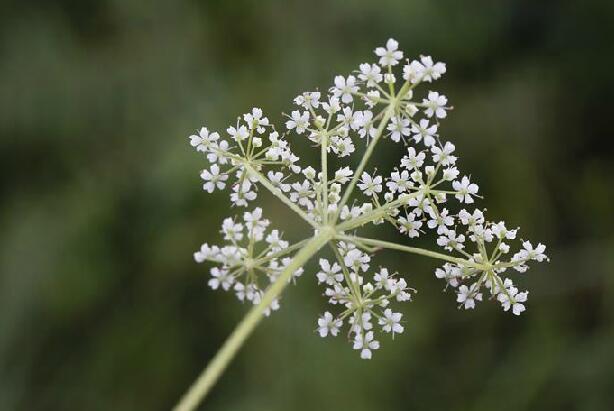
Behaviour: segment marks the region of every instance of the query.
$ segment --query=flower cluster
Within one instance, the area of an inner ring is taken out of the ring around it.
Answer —
[[[232,190],[230,198],[233,205],[247,207],[249,202],[255,200],[257,196],[257,187],[254,183],[258,181],[251,171],[253,166],[260,170],[263,166],[280,166],[298,174],[302,169],[296,164],[299,159],[291,150],[288,143],[275,129],[259,108],[253,108],[251,112],[243,115],[243,121],[238,118],[235,126],[229,126],[226,131],[229,138],[223,140],[217,132],[210,132],[206,127],[202,127],[198,133],[190,136],[190,143],[198,152],[203,152],[211,166],[201,172],[201,177],[204,181],[203,189],[211,194],[215,189],[223,190],[234,174],[234,183],[230,184]],[[271,172],[268,177],[272,183],[280,185],[285,178],[281,172]]]
[[[318,282],[325,285],[325,294],[330,304],[342,309],[335,315],[327,311],[317,320],[320,336],[338,335],[342,326],[347,323],[350,341],[363,358],[371,358],[372,351],[380,347],[374,329],[374,322],[384,333],[397,334],[403,332],[402,314],[389,307],[393,302],[411,301],[411,290],[403,278],[383,268],[371,270],[371,259],[378,250],[387,248],[440,259],[444,263],[434,273],[455,291],[458,306],[470,310],[487,296],[518,316],[524,311],[529,291],[519,291],[508,274],[513,271],[525,273],[531,261],[546,261],[545,245],[518,240],[518,229],[508,229],[505,222],[488,220],[483,209],[472,208],[480,198],[479,187],[470,175],[460,171],[455,145],[440,134],[440,122],[446,118],[451,108],[445,95],[418,86],[428,86],[446,74],[446,65],[425,55],[411,61],[405,58],[396,41],[390,38],[384,46],[375,49],[376,61],[362,63],[351,74],[336,76],[328,92],[312,91],[302,93],[294,99],[295,108],[285,115],[285,132],[277,131],[260,109],[254,108],[226,130],[226,138],[205,128],[190,137],[190,144],[211,163],[201,174],[204,190],[208,192],[229,188],[232,206],[247,207],[261,188],[268,190],[312,227],[315,236],[291,245],[281,239],[278,231],[265,232],[270,222],[262,218],[260,208],[245,213],[242,223],[230,218],[224,220],[222,232],[229,245],[220,248],[204,245],[194,256],[200,262],[207,260],[218,264],[211,271],[210,287],[234,291],[239,299],[259,304],[267,290],[260,278],[272,283],[291,280],[302,272],[301,266],[327,242],[335,254],[335,260],[320,259],[320,270],[316,275]],[[366,224],[390,224],[407,240],[431,232],[437,252],[358,236],[357,231]],[[401,146],[402,156],[394,167],[366,168],[375,147],[385,141]],[[321,163],[317,170],[313,165],[301,166],[288,141],[298,141],[306,139],[321,151]],[[279,295],[275,295],[263,313],[277,308]],[[333,172],[328,165],[329,156],[342,165]],[[304,247],[299,263],[289,267]],[[255,248],[264,241],[259,252]]]
[[[338,261],[331,264],[326,258],[319,259],[320,270],[316,275],[318,282],[326,286],[325,294],[330,304],[342,306],[343,310],[336,316],[327,311],[318,320],[318,331],[321,337],[336,336],[346,319],[350,325],[350,334],[352,338],[354,349],[361,350],[361,359],[371,359],[372,351],[379,348],[379,342],[375,340],[372,321],[376,321],[384,333],[397,334],[404,332],[404,328],[401,324],[402,313],[393,312],[389,305],[393,302],[399,302],[410,301],[413,289],[409,288],[405,280],[390,273],[388,269],[381,267],[374,273],[370,273],[370,265],[371,257],[351,243],[340,242],[335,252]]]
[[[211,277],[207,284],[214,290],[221,289],[225,291],[232,290],[241,302],[248,301],[257,304],[261,301],[264,285],[275,282],[280,273],[289,263],[290,257],[281,258],[277,256],[290,245],[282,237],[278,230],[267,231],[270,221],[262,217],[262,208],[257,208],[252,212],[245,212],[241,223],[230,217],[224,220],[220,231],[227,243],[224,247],[210,246],[206,243],[201,246],[200,250],[194,253],[194,258],[199,264],[207,260],[218,265],[210,269]],[[276,298],[265,311],[266,315],[279,308],[279,303]],[[298,269],[292,273],[292,279],[302,276],[303,270]]]

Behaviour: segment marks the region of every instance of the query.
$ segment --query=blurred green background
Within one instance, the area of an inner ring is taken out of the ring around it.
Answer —
[[[344,338],[323,341],[315,333],[315,319],[325,306],[310,267],[299,283],[285,294],[281,311],[262,323],[214,390],[203,410],[614,410],[614,171],[611,118],[614,113],[614,3],[610,1],[303,1],[12,1],[0,5],[0,410],[166,410],[172,406],[246,311],[232,296],[207,289],[208,269],[193,262],[192,253],[203,241],[217,242],[220,220],[231,213],[226,193],[207,195],[200,189],[199,170],[206,164],[188,145],[187,136],[202,125],[222,131],[240,114],[258,105],[277,123],[299,91],[328,88],[334,74],[351,72],[361,62],[374,60],[372,49],[394,36],[408,55],[429,54],[448,63],[448,74],[433,88],[447,95],[454,106],[440,133],[456,143],[461,167],[479,182],[489,214],[521,228],[524,237],[545,242],[553,262],[534,266],[521,281],[531,292],[527,314],[517,318],[486,302],[473,312],[462,312],[432,273],[437,262],[390,252],[378,260],[407,274],[407,282],[420,290],[414,302],[403,307],[406,332],[393,340],[382,339],[383,347],[371,361],[361,361]],[[269,196],[262,195],[265,212],[290,240],[301,239],[305,228]],[[396,161],[399,156],[391,145],[381,153],[383,161]],[[432,237],[421,244],[434,247]]]

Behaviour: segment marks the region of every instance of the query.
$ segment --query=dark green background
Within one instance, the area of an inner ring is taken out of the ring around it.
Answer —
[[[614,410],[614,209],[612,127],[614,88],[614,3],[606,1],[278,1],[15,1],[3,2],[0,19],[0,410],[167,410],[175,403],[246,310],[232,296],[207,289],[207,268],[193,263],[192,253],[203,241],[218,242],[220,220],[232,213],[226,194],[206,195],[200,188],[198,173],[205,163],[188,145],[187,136],[203,124],[220,131],[253,106],[260,106],[277,123],[298,91],[327,87],[335,74],[346,73],[373,58],[372,49],[394,36],[408,55],[429,54],[448,63],[448,74],[436,86],[455,106],[440,132],[456,143],[461,167],[479,183],[490,215],[522,228],[522,236],[547,243],[552,262],[535,266],[519,281],[531,290],[528,312],[518,318],[487,302],[472,312],[457,311],[453,295],[441,293],[442,284],[433,277],[435,262],[390,252],[378,261],[407,273],[407,281],[420,291],[413,303],[404,306],[406,332],[391,341],[386,338],[372,361],[361,361],[344,339],[322,340],[314,333],[316,316],[326,307],[310,266],[300,283],[285,294],[282,310],[259,327],[212,393],[204,410]],[[265,213],[294,241],[304,235],[304,227],[269,196],[263,195]],[[381,161],[396,161],[400,155],[390,146],[379,154]],[[432,237],[419,243],[433,248]]]

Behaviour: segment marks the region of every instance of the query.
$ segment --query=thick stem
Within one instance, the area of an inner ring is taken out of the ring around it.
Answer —
[[[286,287],[294,272],[302,266],[326,244],[336,234],[332,228],[324,228],[313,237],[296,255],[289,264],[281,273],[275,282],[265,292],[260,303],[252,308],[237,326],[198,378],[173,409],[175,411],[193,411],[205,397],[254,329],[262,319],[264,312]]]

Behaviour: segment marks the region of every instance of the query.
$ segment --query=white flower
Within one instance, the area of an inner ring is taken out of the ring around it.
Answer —
[[[336,76],[334,80],[335,85],[332,89],[335,97],[341,97],[341,101],[344,103],[349,103],[353,101],[352,93],[356,93],[358,91],[359,87],[355,85],[356,80],[354,76],[350,75],[347,79],[342,76]]]
[[[280,308],[279,301],[278,299],[274,299],[268,307],[264,310],[263,314],[268,317],[272,311],[275,311],[279,309]]]
[[[341,184],[344,184],[350,181],[350,177],[353,175],[353,171],[347,166],[337,170],[335,173],[335,180]]]
[[[426,107],[425,113],[430,119],[434,115],[438,118],[445,118],[447,114],[446,109],[447,100],[446,96],[440,94],[436,92],[430,91],[427,99],[423,99],[423,103]]]
[[[315,197],[315,193],[314,193],[308,180],[304,180],[303,183],[293,183],[291,187],[294,191],[290,193],[290,199],[292,202],[296,202],[300,205],[305,207],[308,209],[313,209],[313,202],[309,199]]]
[[[490,228],[486,228],[482,225],[476,225],[470,228],[470,230],[474,233],[469,237],[473,240],[471,241],[476,241],[477,238],[482,239],[486,242],[492,242],[494,238],[492,231]]]
[[[445,166],[452,165],[456,162],[457,158],[451,154],[455,151],[455,147],[451,142],[446,142],[443,147],[434,146],[430,149],[433,154],[433,161],[440,164]]]
[[[454,218],[448,215],[448,210],[444,208],[441,212],[437,212],[435,207],[434,209],[433,207],[429,209],[429,214],[431,218],[427,223],[428,227],[431,229],[437,228],[437,233],[442,234],[446,232],[448,226],[452,226],[454,223]]]
[[[298,96],[294,99],[294,103],[307,109],[312,108],[318,108],[319,104],[320,104],[319,100],[321,96],[321,92],[306,92]]]
[[[206,243],[204,243],[199,250],[193,254],[194,258],[197,263],[201,263],[208,259],[211,259],[216,256],[219,252],[219,248],[216,246],[211,247]]]
[[[342,112],[337,115],[336,120],[347,127],[340,128],[345,132],[349,132],[348,127],[352,127],[351,126],[354,121],[354,115],[353,111],[351,107],[344,107],[342,111]],[[356,126],[351,128],[356,129]]]
[[[526,302],[528,295],[528,291],[523,292],[519,293],[515,296],[515,301],[512,306],[512,310],[513,314],[518,315],[519,315],[526,310],[525,305],[521,302]]]
[[[417,84],[421,79],[421,75],[422,65],[418,61],[414,60],[409,64],[404,65],[403,69],[403,73],[402,77],[406,80],[413,84]]]
[[[339,329],[342,325],[342,321],[338,319],[334,318],[330,312],[325,312],[323,316],[318,319],[318,330],[320,337],[326,337],[329,333],[333,336],[337,336]]]
[[[393,313],[391,309],[387,308],[384,312],[384,316],[379,318],[379,325],[381,325],[384,332],[395,334],[396,333],[401,333],[404,331],[404,327],[400,323],[402,317],[402,313]]]
[[[367,109],[362,111],[358,111],[354,113],[354,123],[358,128],[358,134],[360,138],[371,137],[375,137],[377,130],[373,125],[373,113]]]
[[[208,285],[214,290],[216,290],[219,288],[220,284],[225,291],[229,290],[234,282],[234,278],[229,274],[228,270],[224,269],[220,269],[214,266],[210,271],[212,278],[208,281]]]
[[[392,117],[387,129],[391,131],[390,138],[394,141],[398,143],[403,136],[409,136],[410,132],[409,126],[410,122],[408,119],[402,118],[400,119],[396,117]]]
[[[314,179],[316,175],[316,171],[313,167],[309,166],[305,168],[302,171],[303,174],[307,179],[312,180]]]
[[[340,103],[338,97],[334,95],[334,96],[329,97],[329,101],[327,102],[323,102],[322,105],[324,110],[330,115],[331,115],[341,110]]]
[[[238,142],[239,142],[248,138],[249,136],[249,132],[245,126],[241,124],[241,126],[237,128],[233,127],[232,126],[227,129],[228,134],[230,135],[232,139]]]
[[[505,227],[505,223],[502,221],[492,225],[490,229],[491,229],[492,233],[499,239],[515,239],[516,237],[517,230],[509,230]]]
[[[247,178],[240,184],[235,184],[232,188],[232,194],[230,194],[230,201],[235,205],[241,207],[247,207],[247,202],[255,200],[257,196],[256,192],[251,190],[252,185]]]
[[[249,284],[246,286],[242,283],[238,282],[233,286],[235,293],[236,297],[241,301],[247,300],[248,301],[253,301],[258,296],[258,291],[253,284]]]
[[[288,257],[284,257],[281,261],[280,269],[284,269],[285,268],[292,262],[292,258]],[[300,267],[292,273],[292,278],[289,280],[293,280],[303,275],[304,269]]]
[[[436,141],[434,137],[436,135],[438,127],[436,123],[429,127],[429,121],[426,119],[421,119],[418,124],[413,123],[410,130],[413,135],[413,138],[416,143],[419,143],[423,138],[425,147],[429,147],[434,145]]]
[[[426,154],[423,152],[416,153],[416,150],[412,147],[408,147],[408,155],[404,156],[401,160],[401,166],[409,170],[416,169],[420,168],[423,164],[426,157]]]
[[[346,220],[350,218],[355,218],[361,215],[362,213],[362,208],[357,206],[354,206],[350,208],[346,205],[344,205],[341,210],[340,217],[342,220]]]
[[[229,161],[225,155],[229,148],[228,142],[224,140],[220,140],[217,142],[211,143],[207,150],[206,156],[209,162],[212,163],[226,164]]]
[[[501,242],[498,248],[503,254],[507,254],[509,252],[510,248],[506,243],[502,242]]]
[[[341,272],[342,268],[336,262],[331,266],[328,260],[321,258],[319,262],[321,269],[316,275],[319,283],[325,283],[328,285],[332,285],[340,282],[345,278]]]
[[[258,241],[263,240],[264,231],[269,224],[269,220],[263,219],[262,216],[262,210],[260,207],[256,207],[253,212],[244,212],[244,222],[251,235]]]
[[[399,230],[401,233],[405,233],[411,238],[418,237],[420,233],[418,231],[423,224],[421,221],[415,221],[416,216],[414,213],[410,213],[405,217],[401,217],[397,220],[399,224]]]
[[[240,241],[243,237],[243,225],[239,223],[235,223],[232,218],[226,218],[223,222],[222,227],[222,231],[221,231],[224,235],[224,240],[235,241]]]
[[[484,223],[484,215],[482,211],[476,208],[472,213],[467,212],[464,208],[459,212],[458,216],[462,223],[463,224],[469,226],[470,228],[476,225]]]
[[[363,337],[363,333],[357,333],[355,336],[353,349],[358,350],[362,350],[360,355],[362,359],[372,359],[372,354],[371,350],[377,350],[380,346],[378,341],[374,340],[374,336],[372,331],[368,331]]]
[[[216,142],[219,138],[219,134],[216,132],[210,133],[206,127],[203,127],[199,130],[198,135],[192,135],[189,137],[191,146],[196,148],[197,151],[205,152],[210,148],[208,147],[214,146]]]
[[[462,233],[457,236],[455,230],[451,229],[444,229],[437,240],[437,244],[443,247],[449,251],[451,251],[464,248],[465,237]]]
[[[332,288],[328,288],[325,290],[325,294],[329,299],[329,303],[334,304],[332,305],[339,304],[346,304],[349,300],[350,292],[349,288],[341,286],[340,284],[335,284]]]
[[[400,51],[398,51],[398,43],[395,39],[389,38],[386,44],[386,48],[382,47],[376,48],[374,52],[379,58],[379,64],[383,66],[392,66],[397,65],[399,61],[403,58],[403,53]]]
[[[377,64],[372,64],[364,63],[359,66],[360,70],[360,74],[358,74],[358,78],[366,83],[368,87],[372,87],[376,84],[382,82],[383,77],[381,73],[381,69]]]
[[[479,188],[477,184],[471,183],[467,176],[463,176],[462,180],[459,182],[458,180],[453,182],[453,189],[456,191],[455,198],[464,203],[469,204],[475,202],[471,196],[477,194]]]
[[[381,268],[380,271],[375,274],[373,278],[377,285],[377,286],[382,288],[386,290],[390,290],[393,286],[395,282],[394,278],[391,277],[387,268]]]
[[[355,151],[355,147],[351,139],[347,137],[343,138],[337,137],[336,136],[330,139],[331,147],[332,151],[340,157],[345,157],[349,155]]]
[[[449,263],[443,264],[443,268],[437,268],[435,272],[436,277],[440,279],[445,279],[448,284],[453,287],[457,287],[458,286],[462,276],[462,270],[457,266],[452,265]]]
[[[508,311],[511,307],[514,315],[519,315],[526,310],[526,308],[523,303],[527,301],[529,292],[527,291],[523,292],[519,292],[510,279],[505,279],[504,284],[505,290],[501,290],[497,296],[498,301],[500,302],[504,311]]]
[[[347,252],[344,258],[344,262],[347,268],[351,268],[357,271],[361,269],[366,272],[369,266],[370,258],[367,254],[365,254],[357,248],[353,248]]]
[[[475,282],[470,288],[465,285],[461,285],[458,289],[457,296],[457,302],[462,304],[465,309],[475,309],[475,301],[482,301],[482,294],[477,291]]]
[[[414,60],[411,64],[411,69],[421,81],[431,82],[432,80],[436,80],[440,78],[446,71],[446,64],[439,62],[434,64],[432,58],[429,56],[421,56],[420,62]]]
[[[220,174],[220,170],[218,164],[213,164],[210,168],[210,170],[203,170],[200,175],[205,182],[203,185],[203,189],[209,193],[212,193],[217,186],[217,189],[221,190],[225,188],[225,182],[228,178],[228,174]]]
[[[244,114],[244,119],[248,124],[249,128],[253,130],[257,130],[257,132],[261,134],[265,131],[264,127],[269,125],[269,121],[267,117],[262,117],[262,110],[259,108],[253,108],[251,113]]]
[[[292,111],[291,115],[291,119],[286,122],[286,128],[289,130],[296,129],[297,134],[303,134],[307,128],[309,124],[309,112],[305,110],[302,114],[298,111]]]
[[[282,152],[281,157],[282,161],[286,167],[288,167],[295,173],[299,173],[301,170],[300,166],[294,164],[300,159],[290,151],[286,150],[287,151]]]
[[[354,130],[359,130],[359,135],[361,132],[361,128],[367,127],[373,118],[373,113],[367,109],[362,111],[358,110],[354,112],[351,124],[351,128]],[[362,129],[362,134],[366,133],[366,131]],[[372,129],[372,124],[371,127]]]
[[[382,181],[383,181],[381,176],[377,176],[371,177],[367,172],[363,172],[360,182],[358,186],[365,195],[370,196],[374,195],[382,191]]]
[[[269,134],[270,145],[267,149],[265,155],[268,160],[277,161],[285,152],[289,152],[288,143],[284,140],[279,138],[279,134],[277,132],[273,132]]]
[[[411,300],[411,294],[405,290],[410,290],[406,282],[403,278],[399,278],[393,285],[391,289],[391,295],[396,296],[396,300],[400,302],[409,301]]]
[[[362,97],[365,103],[368,107],[373,108],[377,103],[381,96],[379,91],[377,90],[371,90],[367,92],[366,96]]]
[[[279,172],[268,171],[267,176],[271,183],[280,190],[285,193],[289,192],[291,187],[290,184],[284,183],[283,184],[284,177],[283,173]]]
[[[265,238],[266,242],[270,244],[271,250],[273,252],[278,252],[288,247],[289,245],[288,241],[282,240],[281,235],[277,229],[271,231],[269,235]]]
[[[361,316],[354,315],[350,320],[353,324],[352,328],[355,333],[359,333],[362,331],[367,331],[372,329],[373,325],[371,322],[372,316],[370,312],[363,312]]]
[[[409,190],[409,189],[413,184],[409,180],[409,173],[406,169],[401,172],[396,171],[391,173],[390,180],[386,184],[390,192],[397,192],[402,193]]]
[[[456,179],[460,173],[458,169],[455,167],[448,167],[444,169],[442,177],[445,181],[452,181]]]
[[[519,254],[521,259],[526,260],[531,259],[536,261],[541,262],[549,259],[544,253],[547,247],[543,244],[539,243],[534,249],[530,241],[523,241],[522,245],[524,249],[520,250]]]

